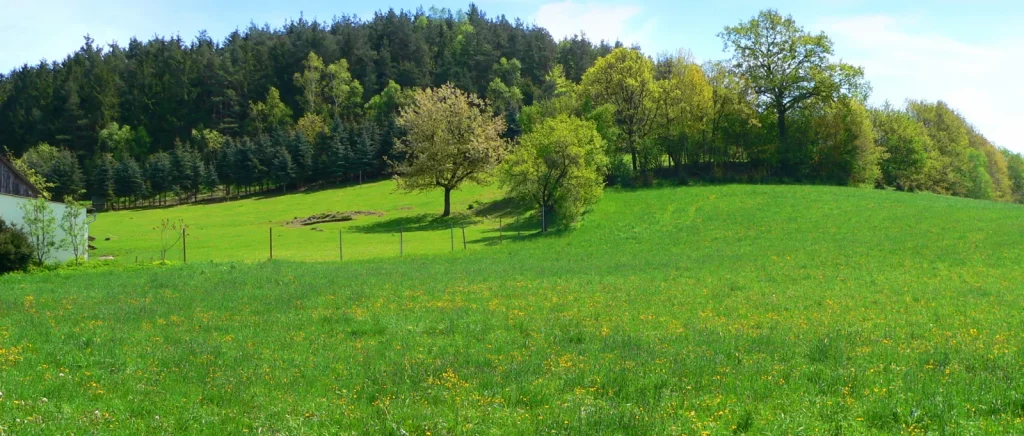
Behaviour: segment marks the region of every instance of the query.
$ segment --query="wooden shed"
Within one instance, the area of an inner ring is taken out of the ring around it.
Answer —
[[[0,194],[3,194],[22,197],[36,198],[40,195],[40,191],[25,176],[15,169],[12,163],[4,156],[0,154]]]

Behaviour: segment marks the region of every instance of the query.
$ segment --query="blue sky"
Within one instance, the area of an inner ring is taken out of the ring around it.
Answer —
[[[689,49],[699,61],[726,57],[717,34],[723,27],[750,18],[763,8],[776,8],[810,30],[827,32],[835,41],[837,58],[863,66],[874,89],[872,104],[888,100],[898,105],[908,98],[947,101],[961,112],[996,144],[1024,153],[1024,83],[1024,2],[1009,0],[883,0],[780,0],[772,2],[743,0],[672,1],[668,0],[481,0],[476,3],[491,16],[502,14],[545,26],[557,38],[584,30],[592,39],[618,39],[628,43],[639,42],[649,54]],[[204,28],[217,40],[252,21],[277,25],[302,13],[308,18],[327,19],[345,13],[366,17],[385,7],[413,9],[421,5],[463,9],[469,1],[437,0],[428,4],[409,0],[373,1],[282,0],[168,1],[154,0],[146,2],[117,0],[95,2],[0,0],[0,72],[45,58],[58,60],[81,45],[83,35],[90,34],[99,42],[127,42],[132,35],[144,39],[154,35],[179,34],[189,40]]]

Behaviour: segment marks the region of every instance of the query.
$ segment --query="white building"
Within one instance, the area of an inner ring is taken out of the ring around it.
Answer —
[[[23,213],[21,205],[38,197],[41,193],[30,181],[14,168],[7,159],[0,155],[0,216],[6,223],[23,228]],[[74,253],[69,249],[62,248],[50,254],[51,258],[47,259],[48,262],[64,262],[74,259]],[[65,212],[66,205],[56,202],[49,202],[52,211],[58,222]],[[62,241],[67,237],[58,225],[56,240]],[[83,223],[87,219],[85,210],[81,210]],[[88,238],[88,225],[85,225],[85,233],[83,240]],[[87,261],[88,255],[88,250],[83,246],[83,253]]]

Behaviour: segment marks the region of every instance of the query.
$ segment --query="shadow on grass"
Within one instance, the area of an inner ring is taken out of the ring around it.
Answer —
[[[516,217],[521,216],[533,210],[529,205],[519,202],[512,198],[504,198],[499,200],[494,201],[478,205],[471,211],[472,215],[485,218],[512,217]]]
[[[311,183],[301,188],[291,187],[285,192],[279,187],[267,190],[262,192],[248,195],[249,197],[258,200],[270,199],[286,195],[303,194],[313,194],[329,190],[357,187],[383,181],[389,179],[384,177],[365,178],[361,182],[358,180],[324,181]]]
[[[533,220],[527,217],[519,218],[529,212],[529,207],[518,203],[512,199],[507,198],[474,206],[473,210],[456,212],[448,217],[441,217],[434,213],[426,213],[380,220],[372,223],[353,226],[351,230],[360,233],[396,233],[402,231],[409,233],[414,232],[449,230],[453,225],[457,230],[462,227],[475,227],[484,226],[493,227],[493,233],[499,234],[498,223],[490,222],[501,219],[504,233],[517,232],[525,233],[531,228],[535,230],[539,229],[539,220]],[[489,233],[491,229],[484,231]],[[496,240],[501,237],[495,236]]]
[[[519,229],[514,226],[507,226],[500,230],[496,228],[484,231],[485,236],[467,241],[469,245],[477,245],[494,246],[525,241],[536,240],[542,238],[558,237],[567,234],[568,230],[561,228],[550,228],[547,233],[541,233],[539,224],[535,225],[531,223],[521,225]]]
[[[453,224],[457,229],[463,226],[470,227],[478,221],[473,217],[466,214],[455,214],[449,217],[440,217],[432,212],[414,215],[387,219],[363,225],[352,226],[351,230],[360,233],[396,233],[401,230],[405,232],[412,232],[435,231],[449,229]]]

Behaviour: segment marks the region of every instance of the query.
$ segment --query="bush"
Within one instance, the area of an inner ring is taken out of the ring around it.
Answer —
[[[623,187],[633,187],[634,185],[633,172],[629,161],[625,160],[622,156],[613,154],[610,160],[609,175],[609,184],[614,186]]]
[[[32,260],[34,252],[26,233],[20,229],[9,225],[0,218],[0,274],[3,274],[16,271],[23,271],[27,270]]]

